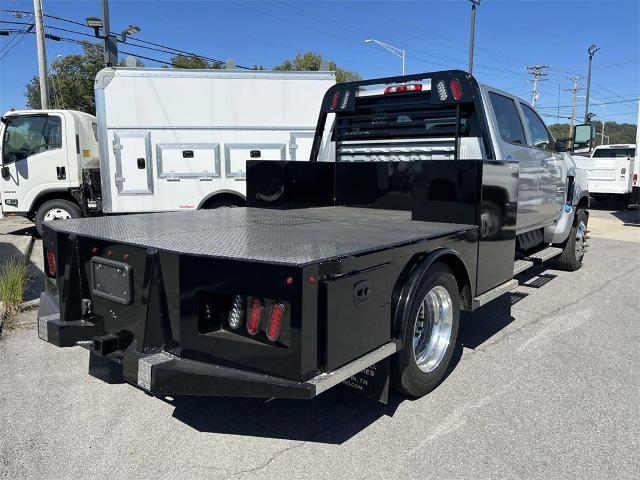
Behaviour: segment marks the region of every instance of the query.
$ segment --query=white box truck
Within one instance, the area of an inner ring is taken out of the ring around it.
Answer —
[[[3,116],[0,134],[2,141],[2,177],[0,181],[4,215],[22,215],[34,221],[39,233],[43,221],[90,215],[200,209],[245,204],[245,163],[247,159],[293,160],[309,158],[317,114],[324,92],[336,82],[333,72],[290,72],[121,68],[106,68],[95,79],[96,117],[79,112],[65,110],[13,111]]]

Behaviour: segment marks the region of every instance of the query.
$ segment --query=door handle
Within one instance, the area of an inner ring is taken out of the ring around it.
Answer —
[[[138,169],[145,169],[145,158],[141,157],[139,158],[137,158],[137,165]]]
[[[57,175],[57,179],[60,180],[65,180],[66,178],[66,167],[62,166],[58,166],[60,167],[56,167]]]

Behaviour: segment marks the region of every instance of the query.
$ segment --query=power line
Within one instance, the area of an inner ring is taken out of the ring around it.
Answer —
[[[205,56],[153,42],[136,37],[128,37],[127,43],[134,47],[171,54],[180,54],[209,61],[213,63],[222,65],[226,63],[225,61]],[[80,31],[49,25],[46,28],[90,38],[95,38],[95,35]],[[45,17],[67,22],[84,27],[91,28],[77,21],[56,16],[45,14]],[[4,23],[22,25],[29,25],[23,22],[0,20],[0,23]],[[236,65],[237,68],[250,70],[252,68],[241,65]],[[171,63],[158,60],[158,63],[165,63],[171,65]],[[153,48],[145,45],[152,45],[163,49]],[[138,43],[144,44],[139,45]]]

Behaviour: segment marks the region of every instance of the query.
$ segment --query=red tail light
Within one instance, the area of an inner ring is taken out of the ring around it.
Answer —
[[[254,298],[251,304],[251,309],[249,317],[247,324],[247,330],[249,334],[254,335],[258,334],[263,308],[263,304],[261,300],[257,298]]]
[[[338,101],[340,97],[340,92],[335,92],[332,98],[331,104],[330,106],[330,110],[335,111],[338,105]]]
[[[633,184],[634,185],[638,184],[637,183],[638,177],[637,173],[634,173],[632,178]]]
[[[270,320],[267,328],[266,335],[271,342],[275,342],[279,336],[285,311],[285,306],[281,303],[274,303],[271,312]]]
[[[450,82],[451,92],[455,100],[458,101],[462,99],[463,95],[463,93],[461,85],[458,79],[452,79]]]
[[[422,91],[422,84],[409,84],[407,85],[403,85],[385,87],[384,93],[385,94],[416,91]]]
[[[56,273],[56,260],[54,252],[51,250],[47,250],[46,256],[47,258],[48,272],[50,277],[55,277]]]

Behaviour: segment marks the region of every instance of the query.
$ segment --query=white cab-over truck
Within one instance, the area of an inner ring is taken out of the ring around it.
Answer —
[[[324,92],[336,82],[333,72],[295,72],[108,68],[100,71],[95,80],[96,116],[68,110],[9,111],[1,120],[2,160],[1,192],[4,215],[22,215],[34,221],[39,233],[43,221],[93,215],[214,208],[221,206],[241,206],[245,204],[245,162],[247,158],[271,160],[308,160],[318,111]]]

